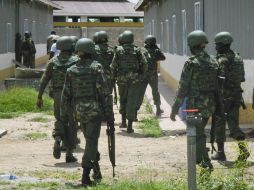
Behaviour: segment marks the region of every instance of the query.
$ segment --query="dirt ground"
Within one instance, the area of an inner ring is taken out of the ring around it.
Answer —
[[[81,133],[78,134],[81,139],[80,147],[74,152],[78,159],[78,163],[65,164],[65,154],[64,152],[59,160],[54,159],[52,154],[53,140],[51,136],[54,121],[54,117],[40,113],[29,113],[20,117],[12,119],[0,119],[0,128],[7,129],[9,133],[0,139],[0,173],[8,173],[25,172],[37,170],[54,170],[77,171],[81,172],[81,160],[83,153],[84,143],[84,139]],[[135,134],[127,134],[125,130],[119,129],[120,120],[120,116],[115,108],[116,120],[116,175],[120,178],[124,177],[129,178],[135,178],[138,172],[143,172],[147,175],[151,175],[156,179],[162,178],[166,175],[185,175],[186,171],[186,136],[164,136],[160,138],[147,138],[143,136],[140,130],[135,127]],[[105,131],[106,127],[104,122],[102,127],[101,134],[99,141],[99,150],[101,154],[101,164],[102,172],[104,177],[111,178],[112,167],[108,156],[107,137]],[[233,161],[238,156],[235,150],[236,142],[226,142],[226,151],[228,160]],[[39,132],[46,133],[48,137],[46,139],[32,140],[25,139],[25,135],[32,132]],[[49,119],[45,122],[34,122],[30,119],[41,117]],[[221,169],[225,167],[214,161],[215,169]],[[248,141],[248,142],[251,151],[254,147],[253,138]],[[249,173],[254,173],[254,167],[251,166],[247,169]],[[254,161],[253,152],[249,160]],[[139,119],[147,115],[143,113],[139,117]]]

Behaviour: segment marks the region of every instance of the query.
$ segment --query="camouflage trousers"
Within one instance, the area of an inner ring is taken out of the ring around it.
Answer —
[[[200,124],[196,126],[196,163],[199,164],[202,162],[210,162],[210,157],[209,159],[208,151],[206,147],[206,142],[205,127],[207,124],[209,118],[203,118],[201,123]]]
[[[226,102],[225,106],[226,104],[225,116],[223,116],[217,113],[215,113],[216,117],[215,118],[215,134],[216,142],[218,143],[222,143],[226,141],[226,122],[228,125],[228,127],[230,131],[230,136],[235,139],[239,141],[245,139],[245,135],[239,126],[239,115],[240,103],[238,102],[229,101],[231,102]]]
[[[161,105],[160,96],[159,92],[158,91],[158,77],[157,72],[152,74],[151,74],[146,78],[148,79],[143,80],[138,83],[137,94],[137,110],[139,110],[142,104],[146,89],[148,84],[149,84],[152,90],[153,100],[154,100],[154,104],[158,106]]]
[[[61,137],[61,138],[68,149],[75,149],[77,140],[77,122],[75,122],[74,118],[73,109],[70,105],[70,107],[69,111],[65,117],[66,122],[61,122],[60,117],[60,108],[61,96],[61,92],[55,92],[53,93],[54,105],[54,115],[56,120],[55,122],[55,126],[53,130],[52,136],[55,138],[56,136]]]
[[[138,89],[139,85],[136,83],[129,82],[127,83],[118,83],[118,87],[120,99],[120,114],[126,114],[126,118],[133,121],[134,120],[136,116],[137,100],[137,94],[136,90]]]
[[[84,154],[82,158],[82,167],[85,168],[92,168],[94,167],[94,163],[99,161],[100,159],[100,155],[98,151],[98,141],[100,134],[101,129],[102,115],[98,114],[99,115],[93,115],[91,118],[87,119],[86,117],[82,117],[82,113],[81,112],[80,123],[81,129],[84,135],[86,143],[85,144],[85,149]]]
[[[35,68],[35,56],[30,54],[23,54],[23,65],[29,68]]]

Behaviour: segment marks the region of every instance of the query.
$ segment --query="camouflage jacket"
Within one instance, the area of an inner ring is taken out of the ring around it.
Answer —
[[[142,75],[146,73],[148,68],[146,59],[145,58],[141,52],[141,49],[131,44],[125,44],[125,45],[117,47],[111,66],[110,65],[113,74],[115,78],[116,78],[118,83],[125,83],[130,82],[135,83],[139,81],[140,75]]]
[[[52,34],[48,36],[47,41],[46,48],[47,46],[47,53],[49,53],[52,45],[53,45],[53,39],[55,35],[52,35]]]
[[[97,62],[90,59],[85,60],[80,60],[73,66],[67,70],[65,82],[62,94],[61,103],[61,117],[65,115],[68,110],[68,105],[73,102],[75,107],[76,119],[79,120],[88,121],[92,118],[102,114],[106,115],[107,121],[114,120],[112,95],[110,94],[101,64]]]
[[[24,39],[22,42],[21,46],[21,50],[22,54],[26,55],[29,54],[34,55],[36,52],[36,50],[34,42],[31,38],[27,39]]]
[[[144,74],[141,78],[141,82],[143,80],[149,79],[147,78],[153,79],[153,77],[157,77],[157,73],[158,61],[165,60],[165,56],[164,55],[159,48],[155,45],[156,46],[151,46],[145,45],[143,49],[142,47],[142,52],[145,57],[147,61],[148,67],[148,71],[145,76]]]
[[[166,59],[164,55],[161,51],[156,45],[152,46],[145,45],[144,47],[147,51],[149,55],[147,59],[148,65],[148,72],[157,72],[157,62],[160,61],[161,61]]]
[[[218,92],[218,88],[217,84],[218,84],[217,78],[220,74],[219,68],[215,58],[209,55],[205,52],[201,52],[199,55],[191,56],[185,64],[183,69],[179,83],[179,87],[177,93],[175,101],[172,108],[172,113],[177,114],[179,109],[183,102],[184,98],[187,98],[186,107],[188,109],[198,109],[202,116],[207,118],[213,114],[215,110],[216,106],[216,95]]]
[[[222,86],[223,89],[224,99],[232,98],[240,100],[241,98],[242,89],[241,86],[241,82],[245,82],[245,77],[244,66],[243,61],[239,54],[236,53],[231,50],[224,54],[217,54],[217,61],[221,70],[222,70],[225,78],[225,80]]]
[[[112,78],[111,74],[110,65],[112,62],[114,54],[114,49],[107,45],[109,44],[103,43],[105,44],[99,44],[95,46],[95,60],[99,62],[103,67],[104,72],[107,78]]]
[[[41,98],[44,91],[48,83],[51,81],[53,93],[57,92],[61,92],[63,88],[65,78],[65,74],[68,68],[75,64],[78,60],[78,58],[77,56],[73,56],[69,54],[63,53],[61,53],[57,56],[56,56],[49,60],[48,64],[47,65],[46,70],[43,75],[40,82],[40,86],[39,91],[38,98]]]

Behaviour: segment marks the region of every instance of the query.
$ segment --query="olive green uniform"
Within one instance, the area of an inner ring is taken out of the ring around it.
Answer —
[[[22,43],[21,46],[21,51],[23,58],[23,65],[29,68],[35,68],[35,56],[36,50],[35,45],[32,39],[30,38],[25,38]]]
[[[139,109],[142,104],[145,92],[148,84],[149,84],[152,90],[153,100],[154,100],[154,104],[158,107],[161,105],[160,96],[158,89],[158,81],[157,66],[158,68],[157,62],[161,60],[165,60],[165,57],[158,47],[155,45],[145,45],[145,46],[142,50],[144,55],[146,58],[148,65],[148,69],[147,73],[140,78],[139,87],[137,90],[138,92],[137,109]]]
[[[230,49],[227,53],[223,54],[217,54],[217,60],[219,65],[224,72],[225,78],[223,89],[224,109],[225,115],[218,114],[216,111],[215,116],[215,121],[214,126],[215,124],[216,142],[219,143],[224,143],[226,139],[225,131],[226,129],[226,124],[227,122],[231,137],[237,140],[244,140],[245,136],[239,126],[239,110],[241,105],[242,93],[243,91],[241,87],[241,82],[245,82],[244,75],[244,70],[243,61],[241,57],[236,53],[231,50]]]
[[[113,76],[112,76],[110,68],[110,65],[112,62],[114,54],[114,50],[106,43],[100,43],[95,46],[95,52],[96,52],[95,56],[95,60],[99,62],[103,67],[104,73],[107,80],[108,86],[111,93],[113,92],[114,82]]]
[[[41,99],[44,91],[48,83],[51,82],[52,86],[52,95],[54,102],[54,115],[56,120],[55,125],[55,127],[53,131],[53,136],[54,138],[59,137],[63,140],[68,149],[74,149],[76,144],[75,142],[77,133],[76,128],[76,123],[74,120],[73,114],[72,105],[69,105],[69,110],[67,115],[66,116],[67,120],[67,124],[60,121],[60,107],[61,95],[64,83],[66,70],[77,62],[78,60],[77,56],[73,56],[69,53],[59,53],[61,54],[53,58],[49,61],[45,72],[42,77],[40,85],[39,93],[38,98]]]
[[[113,112],[112,97],[108,89],[106,81],[103,75],[103,70],[101,65],[97,62],[90,59],[83,60],[81,59],[78,63],[67,70],[66,79],[63,91],[61,105],[61,114],[63,117],[64,113],[68,112],[68,102],[74,102],[74,106],[76,117],[80,123],[80,126],[83,133],[86,141],[85,150],[82,160],[82,168],[94,168],[94,163],[99,161],[98,141],[100,134],[102,118],[105,113],[107,120],[114,120],[113,116]],[[61,119],[65,120],[64,117]]]
[[[215,111],[216,105],[217,83],[217,77],[219,74],[218,63],[217,65],[216,59],[207,54],[205,51],[203,51],[189,58],[189,60],[185,64],[183,69],[179,83],[179,86],[175,101],[172,107],[172,114],[176,115],[186,96],[188,98],[186,104],[186,109],[199,109],[197,114],[201,114],[202,122],[196,125],[196,162],[199,164],[206,163],[210,162],[210,160],[206,146],[206,136],[204,130],[209,118]]]
[[[146,73],[147,69],[147,64],[145,59],[142,54],[140,49],[132,44],[126,44],[117,47],[111,66],[112,73],[116,77],[117,81],[120,98],[120,114],[126,114],[127,119],[131,121],[135,119],[136,115],[137,99],[137,93],[136,91],[139,86],[138,84],[140,76]]]

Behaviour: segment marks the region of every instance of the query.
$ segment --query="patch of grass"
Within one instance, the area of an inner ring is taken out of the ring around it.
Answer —
[[[138,126],[141,130],[142,128],[142,133],[147,137],[156,137],[154,138],[162,137],[163,135],[163,133],[161,129],[160,128],[158,119],[155,117],[148,117],[150,118],[145,118],[141,120],[141,122]]]
[[[28,140],[38,140],[45,139],[49,136],[45,133],[39,132],[30,132],[32,133],[25,134],[25,139]]]
[[[234,168],[227,171],[222,171],[218,170],[213,172],[211,176],[209,173],[201,174],[203,175],[198,178],[198,189],[203,190],[208,190],[206,189],[213,190],[252,190],[254,186],[253,179],[253,177],[246,177],[248,176],[243,177],[239,168]]]
[[[49,121],[49,119],[48,118],[37,116],[39,117],[35,117],[29,120],[29,121],[34,122],[38,122],[45,123]]]
[[[35,177],[41,179],[60,179],[70,181],[76,181],[80,180],[81,176],[81,173],[73,171],[73,172],[62,171],[58,170],[36,170],[38,171],[33,171],[25,172],[26,175]]]
[[[0,180],[0,186],[8,185],[12,184],[8,181],[6,180]],[[0,187],[0,189],[1,189],[1,188]]]
[[[146,98],[144,100],[144,105],[146,113],[150,114],[154,113],[153,112],[152,106]]]
[[[43,189],[54,190],[63,189],[65,185],[64,184],[62,185],[56,182],[39,182],[37,183],[20,183],[16,185],[11,187],[12,190],[26,190]]]
[[[0,112],[0,119],[11,119],[19,116],[23,113],[17,112],[8,112],[6,113]]]
[[[97,186],[89,188],[95,190],[187,190],[187,181],[186,177],[182,176],[171,176],[164,178],[161,180],[155,180],[154,175],[155,170],[143,168],[138,171],[142,177],[142,178],[134,176],[130,179],[122,178],[118,181],[114,180],[107,180],[106,181],[104,177],[103,183],[97,185]],[[253,176],[244,175],[243,171],[246,170],[241,166],[236,166],[232,169],[220,170],[216,170],[210,174],[201,170],[197,172],[197,189],[200,190],[254,190],[254,180]],[[81,172],[49,171],[38,171],[26,172],[25,174],[31,175],[34,177],[40,178],[43,181],[36,183],[10,183],[10,186],[4,186],[6,187],[10,187],[9,189],[19,190],[42,189],[58,190],[61,189],[84,189],[77,184],[80,184]],[[46,178],[50,180],[49,182],[46,182]]]
[[[89,189],[98,190],[185,190],[187,189],[185,184],[181,183],[179,183],[179,180],[163,181],[157,181],[159,182],[151,181],[126,181],[122,180],[120,181],[111,183],[102,183],[98,185],[93,187],[89,187]],[[36,183],[27,183],[13,184],[16,185],[11,187],[12,190],[22,190],[43,189],[47,189],[54,190],[65,189],[63,190],[72,189],[83,189],[85,188],[77,184],[66,183],[52,182],[40,182]]]
[[[16,117],[23,113],[30,112],[47,112],[51,110],[52,110],[53,101],[49,97],[45,95],[43,98],[44,102],[44,105],[42,109],[38,109],[36,105],[37,98],[38,92],[33,89],[25,88],[13,88],[5,91],[0,92],[0,118],[11,118]]]

